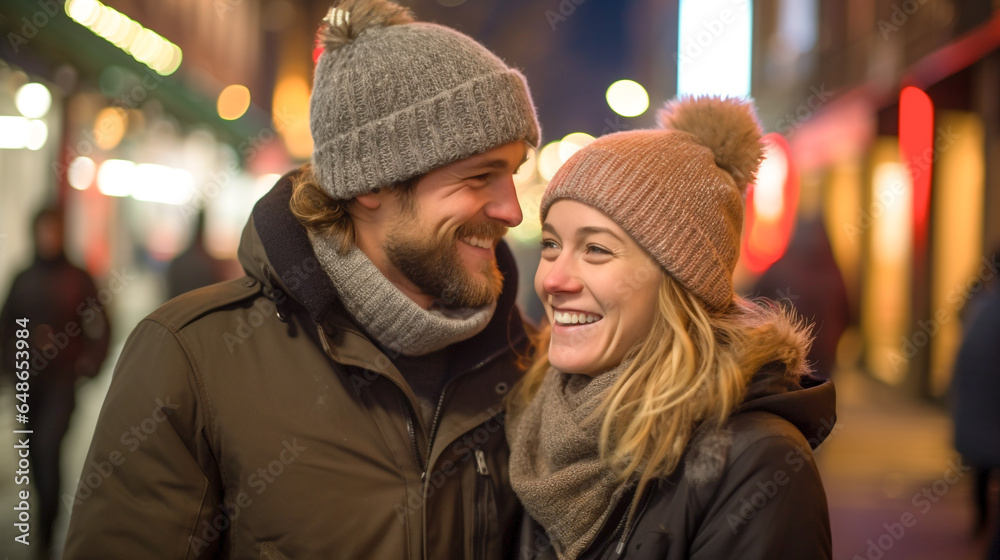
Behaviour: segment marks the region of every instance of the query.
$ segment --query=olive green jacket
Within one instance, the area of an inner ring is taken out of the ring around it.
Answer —
[[[64,559],[71,560],[114,558],[406,559],[499,558],[510,555],[521,510],[507,480],[508,451],[503,430],[502,399],[521,374],[516,364],[527,342],[515,301],[517,274],[509,249],[502,243],[496,253],[506,280],[496,313],[484,332],[449,348],[449,376],[432,426],[421,421],[417,399],[391,359],[343,310],[329,277],[320,269],[303,230],[288,210],[290,183],[288,175],[258,203],[241,241],[240,259],[247,276],[176,297],[143,320],[130,335],[113,375],[75,499]]]

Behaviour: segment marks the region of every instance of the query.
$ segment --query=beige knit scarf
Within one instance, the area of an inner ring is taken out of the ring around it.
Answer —
[[[470,338],[486,328],[496,308],[496,302],[475,308],[449,308],[437,305],[426,311],[395,287],[360,249],[355,246],[343,256],[338,253],[332,241],[309,233],[309,237],[319,262],[332,281],[345,308],[361,328],[384,348],[406,356],[422,356]]]
[[[627,487],[619,483],[612,471],[600,460],[598,443],[601,419],[591,416],[628,364],[624,364],[595,377],[563,373],[550,369],[534,399],[522,410],[513,412],[508,419],[507,435],[511,450],[509,474],[512,487],[531,516],[545,528],[559,560],[574,559],[589,546]]]

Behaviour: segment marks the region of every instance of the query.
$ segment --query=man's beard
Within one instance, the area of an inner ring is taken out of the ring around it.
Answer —
[[[503,236],[508,229],[493,221],[459,227],[454,236],[437,239],[433,235],[413,227],[418,222],[407,215],[388,232],[385,247],[385,253],[390,262],[408,279],[425,294],[434,296],[447,307],[478,307],[496,301],[502,289],[503,277],[494,260],[484,261],[477,275],[469,272],[458,251],[458,240],[472,236],[493,241]]]

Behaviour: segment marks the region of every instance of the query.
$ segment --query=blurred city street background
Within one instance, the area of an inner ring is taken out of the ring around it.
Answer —
[[[985,489],[992,512],[977,532],[974,475],[954,448],[952,384],[957,354],[978,310],[1000,287],[1000,0],[399,0],[421,20],[451,25],[482,42],[528,78],[544,137],[515,178],[525,218],[507,237],[520,266],[519,305],[536,321],[542,314],[531,285],[539,254],[538,203],[548,181],[573,151],[605,133],[655,126],[659,107],[678,94],[716,94],[753,98],[767,136],[766,158],[749,198],[737,279],[739,292],[782,301],[816,324],[812,361],[818,373],[836,381],[839,423],[816,455],[827,488],[836,560],[982,560],[998,521],[998,480]],[[74,313],[80,323],[91,310],[107,313],[111,347],[96,376],[77,382],[76,403],[62,447],[61,494],[74,493],[115,361],[125,338],[140,319],[179,292],[242,274],[234,256],[242,228],[256,200],[283,174],[307,162],[313,148],[308,121],[316,29],[329,8],[328,0],[1,0],[0,22],[0,297],[6,297],[15,276],[37,257],[33,218],[43,206],[60,208],[65,256],[95,279],[96,296]],[[3,353],[0,404],[0,559],[34,558],[31,551],[15,542],[17,515],[16,401],[10,357]],[[61,340],[83,340],[65,325],[56,324],[32,356],[33,364],[54,360]],[[56,555],[65,535],[69,512],[63,502],[54,529]],[[1000,427],[982,426],[981,438],[1000,441]],[[1000,377],[1000,364],[979,364],[981,375]],[[1000,403],[1000,394],[981,394],[985,402]]]

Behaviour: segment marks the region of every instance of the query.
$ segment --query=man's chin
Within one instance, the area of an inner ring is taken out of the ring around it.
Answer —
[[[441,298],[445,305],[451,307],[479,307],[496,302],[502,292],[503,276],[492,262],[490,267],[484,267],[472,273],[466,268],[466,276],[460,284],[444,291]]]

